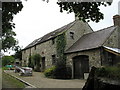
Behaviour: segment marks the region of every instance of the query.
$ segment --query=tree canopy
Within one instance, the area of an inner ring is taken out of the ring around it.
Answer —
[[[2,66],[4,66],[8,64],[13,64],[15,60],[14,57],[10,56],[5,56],[3,57],[2,58]]]
[[[13,23],[13,21],[14,15],[15,15],[21,11],[23,7],[22,2],[2,2],[2,50],[6,51],[12,48],[13,50],[16,44],[17,46],[18,41],[17,43],[17,40],[13,37],[17,35],[16,34],[13,30],[14,27],[15,29],[15,23]]]
[[[100,11],[100,7],[98,6],[102,6],[102,5],[106,7],[106,6],[111,5],[112,2],[101,2],[103,1],[99,2],[63,2],[59,0],[57,3],[58,4],[60,8],[60,12],[67,11],[69,13],[74,12],[75,13],[75,17],[77,17],[81,20],[85,22],[87,21],[87,22],[91,21],[98,22],[102,19],[104,19],[104,14]],[[48,0],[42,0],[48,2],[50,1]]]

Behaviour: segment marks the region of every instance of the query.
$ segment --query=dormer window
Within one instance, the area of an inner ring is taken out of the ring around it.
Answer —
[[[70,32],[70,35],[71,39],[74,39],[74,32]]]

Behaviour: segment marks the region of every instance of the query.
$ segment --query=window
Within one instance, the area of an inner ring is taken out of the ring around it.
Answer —
[[[53,38],[52,41],[52,46],[55,42],[55,38]]]
[[[74,39],[74,32],[70,32],[70,35],[71,39]]]
[[[115,58],[113,54],[108,52],[108,62],[110,66],[113,66],[113,58]]]
[[[52,65],[55,65],[56,63],[56,59],[55,55],[52,55]]]

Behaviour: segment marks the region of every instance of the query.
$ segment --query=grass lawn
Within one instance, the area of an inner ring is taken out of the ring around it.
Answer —
[[[14,78],[11,76],[3,72],[2,75],[2,88],[25,88],[25,84],[21,82],[15,78]]]

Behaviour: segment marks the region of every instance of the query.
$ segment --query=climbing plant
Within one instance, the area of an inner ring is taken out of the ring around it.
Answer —
[[[28,61],[28,67],[34,68],[33,62],[34,63],[33,61],[35,60],[32,60],[32,56],[30,54]]]
[[[29,65],[33,67],[34,69],[34,71],[40,71],[40,67],[41,55],[39,54],[34,54],[36,55],[32,55],[30,59],[29,57]]]
[[[57,57],[56,61],[57,59],[57,61],[55,66],[50,68],[46,70],[45,69],[44,75],[47,77],[55,78],[60,79],[70,79],[72,74],[71,75],[72,72],[70,67],[66,67],[66,57],[64,53],[66,46],[66,40],[65,33],[61,33],[63,34],[58,35],[56,39],[56,43]]]
[[[57,51],[58,61],[57,60],[58,63],[63,62],[61,63],[66,64],[66,56],[64,54],[65,49],[66,45],[66,40],[65,33],[62,34],[58,36],[56,41],[57,45],[56,44],[57,48],[56,46]]]
[[[56,42],[56,44],[57,48],[56,46],[57,51],[57,55],[58,57],[55,70],[54,71],[54,78],[59,78],[57,79],[61,78],[59,79],[65,79],[67,77],[67,73],[66,62],[66,57],[64,53],[66,45],[66,40],[65,33],[58,35]]]

